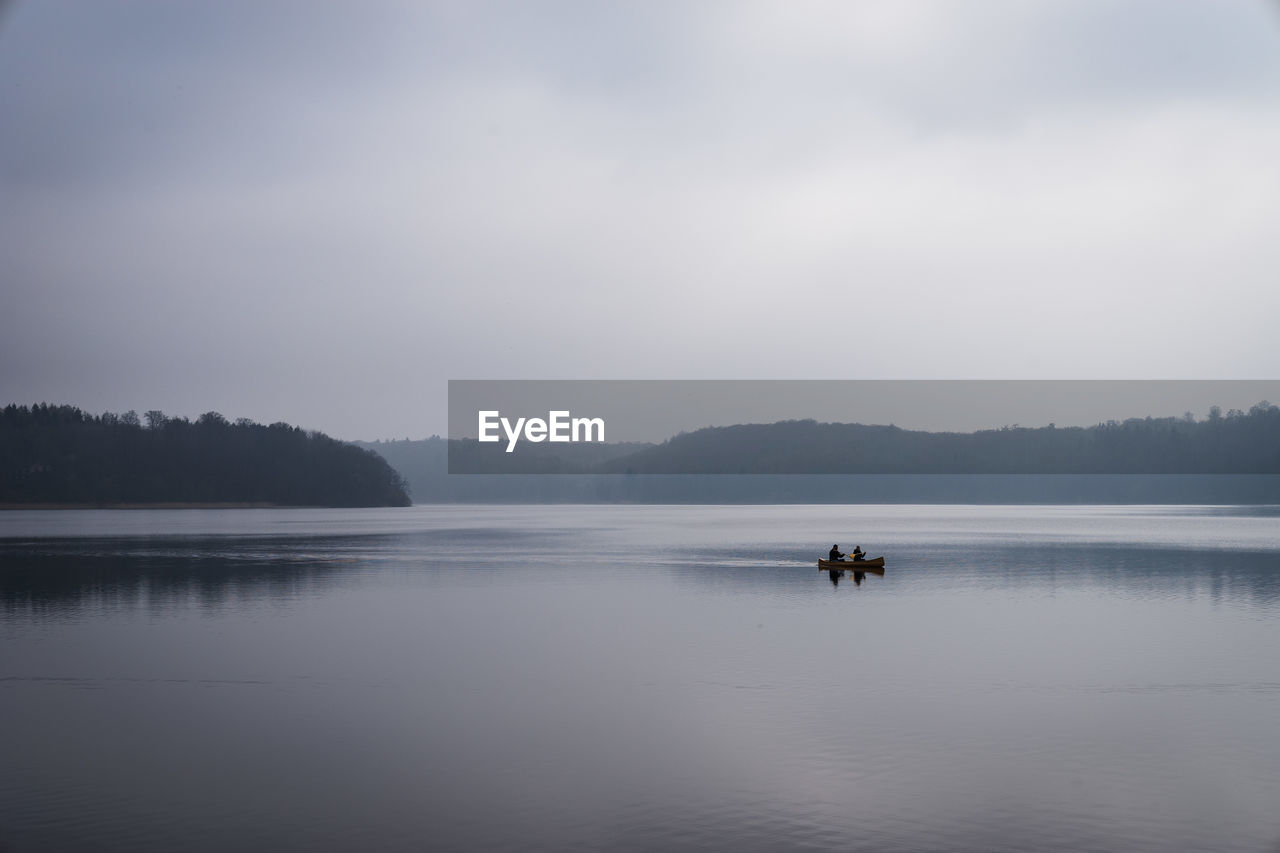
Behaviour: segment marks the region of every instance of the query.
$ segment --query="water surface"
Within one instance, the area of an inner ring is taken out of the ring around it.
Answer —
[[[0,512],[0,850],[422,849],[1277,850],[1280,827],[1280,511],[1273,507],[622,506],[420,507],[389,510],[220,510]],[[835,542],[888,557],[885,576],[830,578],[815,562]]]

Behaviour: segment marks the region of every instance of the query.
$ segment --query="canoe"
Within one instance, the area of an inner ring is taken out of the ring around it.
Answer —
[[[860,561],[847,560],[841,561],[834,561],[819,559],[818,566],[821,569],[852,569],[856,570],[879,569],[883,569],[885,562],[884,556]]]

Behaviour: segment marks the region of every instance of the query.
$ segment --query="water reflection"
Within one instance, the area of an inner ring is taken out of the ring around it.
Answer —
[[[170,609],[191,604],[210,611],[236,602],[293,600],[305,595],[317,595],[368,567],[431,572],[465,567],[469,572],[490,574],[513,570],[513,566],[545,570],[563,564],[565,555],[587,546],[589,538],[575,531],[552,527],[518,530],[479,526],[402,532],[326,535],[292,533],[274,536],[186,535],[0,538],[0,611],[8,614],[27,613],[40,617],[71,616],[87,610]]]
[[[0,606],[6,614],[27,613],[43,617],[73,616],[87,608],[122,610],[138,608],[163,608],[192,603],[204,609],[219,609],[235,598],[288,599],[319,591],[357,561],[343,553],[351,550],[351,543],[336,539],[326,542],[271,539],[236,542],[221,538],[154,538],[143,540],[52,540],[16,543],[0,541]]]
[[[846,576],[846,572],[850,573],[851,578],[856,586],[860,586],[865,579],[868,571],[864,570],[832,568],[827,570],[829,578],[833,586],[838,586],[840,580]],[[884,570],[870,572],[873,574],[884,575]]]
[[[886,543],[887,566],[875,573],[896,589],[943,591],[958,588],[1003,590],[1018,589],[1100,588],[1120,595],[1139,598],[1206,595],[1215,601],[1242,599],[1269,606],[1280,603],[1280,552],[1272,550],[1211,550],[1119,545],[1093,542],[977,545],[959,543],[943,546],[904,541]],[[801,545],[793,548],[751,547],[715,549],[696,548],[665,552],[661,559],[680,582],[702,586],[719,584],[722,572],[733,571],[738,584],[776,590],[811,583],[813,559]],[[827,575],[834,584],[848,575]]]
[[[358,567],[395,566],[423,570],[459,568],[499,575],[514,570],[556,573],[581,561],[583,553],[597,553],[599,566],[663,568],[680,583],[802,593],[812,582],[812,548],[788,542],[763,546],[649,547],[594,532],[548,529],[516,530],[479,527],[368,535],[248,537],[210,536],[153,536],[138,538],[96,538],[0,539],[0,607],[9,614],[72,615],[87,606],[112,609],[161,608],[195,603],[202,608],[219,608],[236,599],[282,600],[322,592]],[[1280,551],[1133,546],[1099,542],[955,543],[945,545],[909,540],[883,542],[888,569],[873,571],[888,588],[904,590],[1103,588],[1110,593],[1139,598],[1208,596],[1212,601],[1245,600],[1268,607],[1280,603]],[[859,587],[868,573],[845,568],[827,572],[833,586],[850,579]]]

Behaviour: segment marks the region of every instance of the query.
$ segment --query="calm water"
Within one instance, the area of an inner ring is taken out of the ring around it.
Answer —
[[[0,513],[0,850],[412,850],[435,849],[1273,851],[1280,849],[1280,509],[1191,507],[643,507],[419,507],[392,510],[86,511]],[[814,562],[834,541],[888,557],[885,576],[834,582]]]

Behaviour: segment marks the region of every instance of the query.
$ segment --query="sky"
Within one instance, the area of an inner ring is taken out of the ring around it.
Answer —
[[[347,439],[419,438],[446,431],[447,379],[1268,379],[1280,377],[1280,239],[1280,3],[1242,0],[1076,0],[937,2],[359,2],[17,2],[0,7],[0,403],[66,402],[96,412],[133,410],[291,422]]]

